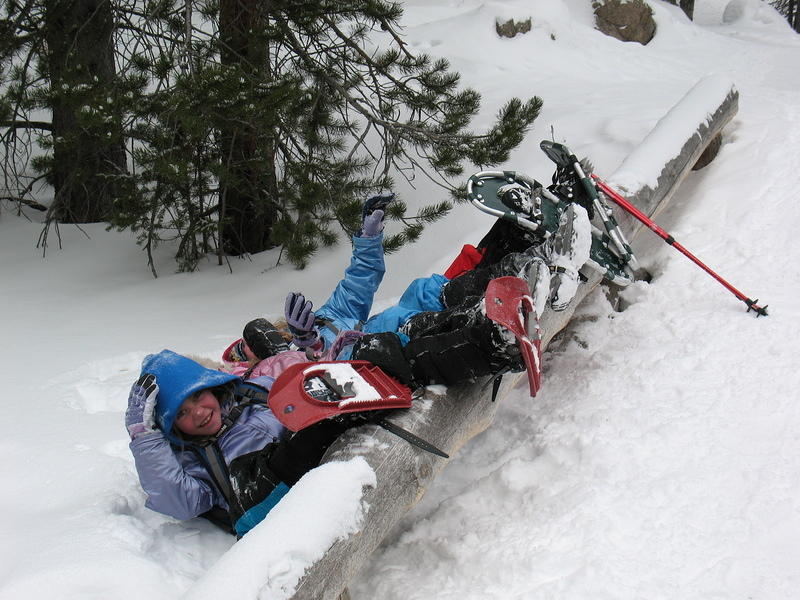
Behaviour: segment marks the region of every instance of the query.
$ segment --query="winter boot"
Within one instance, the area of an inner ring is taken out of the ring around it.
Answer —
[[[410,340],[403,350],[412,370],[415,383],[423,385],[440,383],[448,385],[483,376],[492,375],[503,370],[522,371],[524,367],[514,335],[501,326],[486,317],[482,300],[475,305],[462,310],[460,314],[453,314],[450,330]],[[468,321],[464,326],[452,327],[464,317]]]
[[[367,334],[358,340],[350,357],[354,360],[367,360],[407,385],[415,387],[433,384],[453,384],[478,377],[494,374],[502,370],[521,371],[524,366],[514,334],[486,317],[483,297],[474,304],[436,312],[418,313],[404,326],[403,332],[411,338],[407,345],[401,346],[400,337],[392,333]]]
[[[538,256],[534,256],[527,264],[519,276],[528,283],[529,292],[534,304],[534,308],[536,312],[536,317],[540,318],[546,305],[550,292],[550,285],[551,279],[550,270],[544,260]]]
[[[550,254],[550,268],[552,275],[550,282],[550,297],[551,307],[556,311],[564,310],[576,294],[579,282],[579,270],[588,259],[591,248],[591,226],[587,212],[583,207],[577,204],[570,204],[561,216],[558,229],[554,237]]]
[[[506,219],[498,219],[478,244],[477,249],[484,255],[477,268],[490,267],[498,262],[509,253],[526,251],[529,247],[541,245],[545,240],[545,229],[532,231],[525,229]]]
[[[243,339],[255,356],[259,359],[264,359],[285,351],[289,350],[288,343],[279,330],[269,320],[262,318],[257,318],[247,323],[244,328],[243,333]]]

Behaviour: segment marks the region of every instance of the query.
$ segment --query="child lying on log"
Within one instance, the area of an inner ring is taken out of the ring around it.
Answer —
[[[240,536],[258,523],[302,475],[318,464],[330,444],[354,422],[347,419],[328,419],[291,435],[253,389],[267,390],[288,363],[311,360],[305,351],[292,351],[272,327],[251,324],[245,328],[245,339],[226,349],[226,357],[251,358],[244,372],[235,373],[209,369],[188,358],[167,350],[145,358],[140,377],[131,389],[125,420],[140,482],[147,495],[146,506],[181,520],[202,516]],[[291,294],[287,300],[287,319],[297,347],[312,348],[327,358],[369,360],[412,387],[436,383],[452,383],[504,371],[519,371],[524,368],[514,336],[486,316],[482,298],[489,280],[510,275],[524,280],[539,312],[549,299],[554,308],[567,306],[572,272],[556,270],[553,287],[548,266],[569,256],[575,279],[589,252],[572,235],[575,219],[589,219],[578,205],[563,214],[561,232],[546,242],[498,222],[476,248],[467,247],[445,274],[413,281],[397,305],[366,319],[383,272],[382,252],[374,252],[382,227],[382,210],[365,215],[363,229],[354,240],[354,259],[330,299],[315,315],[303,296]],[[319,341],[330,327],[315,325],[318,314],[343,327],[330,341]],[[357,299],[349,303],[354,281],[364,284]],[[348,319],[366,320],[360,331],[350,327]]]

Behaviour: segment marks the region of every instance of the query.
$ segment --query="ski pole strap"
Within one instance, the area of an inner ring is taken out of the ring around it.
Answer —
[[[319,321],[321,325],[327,328],[332,331],[334,335],[338,335],[341,330],[336,326],[332,320],[328,319],[320,319]],[[357,331],[361,331],[364,325],[364,321],[358,321],[352,328],[352,330]]]
[[[320,319],[322,325],[330,330],[331,330],[334,335],[338,335],[339,331],[339,328],[335,326],[332,320],[328,319]]]

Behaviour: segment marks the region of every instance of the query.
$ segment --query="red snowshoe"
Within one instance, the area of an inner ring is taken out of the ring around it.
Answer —
[[[379,410],[410,408],[412,403],[411,390],[385,373],[379,368],[366,361],[336,361],[328,362],[295,364],[286,369],[272,385],[268,400],[269,407],[281,423],[292,431],[298,431],[324,419],[350,413]]]
[[[485,297],[486,314],[488,318],[506,328],[514,334],[526,367],[530,393],[533,398],[540,388],[541,382],[540,364],[541,360],[541,347],[540,328],[527,283],[518,277],[502,277],[491,280],[487,286]]]

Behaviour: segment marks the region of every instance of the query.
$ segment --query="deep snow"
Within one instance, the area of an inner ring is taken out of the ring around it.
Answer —
[[[483,125],[507,96],[539,94],[546,104],[525,144],[505,166],[547,181],[552,170],[537,141],[552,136],[592,159],[599,174],[613,173],[665,113],[700,79],[714,72],[733,81],[740,92],[740,113],[726,129],[718,160],[686,180],[659,222],[682,243],[744,292],[770,305],[770,317],[757,319],[711,278],[658,240],[638,243],[655,278],[625,291],[626,311],[616,313],[599,291],[580,307],[571,329],[545,354],[543,388],[534,401],[521,390],[501,404],[494,425],[462,449],[418,506],[404,518],[350,588],[354,599],[491,598],[796,598],[800,579],[800,409],[797,402],[799,210],[797,156],[800,151],[800,40],[770,8],[753,0],[698,2],[695,24],[670,5],[652,0],[659,31],[648,47],[620,43],[592,30],[588,2],[564,0],[486,2],[413,0],[406,2],[406,35],[412,47],[449,58],[464,80],[484,93]],[[286,291],[299,290],[321,303],[339,276],[350,253],[346,243],[301,272],[275,265],[275,251],[232,262],[233,274],[210,259],[197,274],[174,274],[168,248],[159,249],[159,279],[153,280],[132,237],[93,227],[60,227],[63,249],[51,247],[44,259],[34,245],[40,226],[16,217],[4,207],[0,217],[0,278],[3,282],[2,377],[5,389],[0,458],[3,491],[0,508],[0,598],[171,598],[182,594],[232,546],[232,539],[202,522],[179,523],[144,509],[122,419],[127,391],[145,354],[165,348],[214,358],[253,316],[278,317]],[[411,278],[442,270],[463,242],[475,241],[490,224],[485,215],[462,205],[444,222],[431,225],[419,243],[391,256],[375,309],[391,304]],[[309,499],[302,520],[324,501],[359,512],[350,483],[370,481],[363,464],[313,475],[335,478],[336,499]],[[271,547],[269,568],[284,578],[263,590],[263,598],[280,597],[305,557],[287,557]],[[495,38],[494,17],[528,12],[534,17],[532,33],[509,41]],[[435,187],[418,179],[416,190],[401,185],[403,199],[436,197]],[[259,544],[258,528],[224,560]],[[248,599],[242,577],[231,577],[230,593]],[[297,530],[315,542],[335,533]]]

